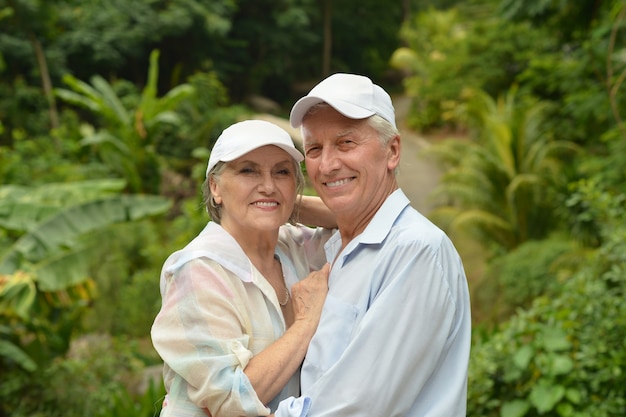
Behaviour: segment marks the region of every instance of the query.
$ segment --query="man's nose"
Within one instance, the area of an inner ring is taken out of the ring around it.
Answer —
[[[322,153],[320,157],[320,161],[319,168],[322,173],[329,173],[333,171],[338,169],[340,165],[340,161],[336,152],[336,151],[330,148],[325,148]]]

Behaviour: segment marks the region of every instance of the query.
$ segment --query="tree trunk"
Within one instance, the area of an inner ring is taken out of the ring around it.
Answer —
[[[52,89],[52,84],[43,48],[40,42],[34,33],[29,34],[30,39],[36,58],[40,74],[43,90],[49,106],[49,111],[51,128],[58,128],[59,124],[55,98]]]
[[[332,0],[323,0],[323,45],[322,68],[322,74],[323,78],[327,77],[330,73],[330,68],[332,52]]]

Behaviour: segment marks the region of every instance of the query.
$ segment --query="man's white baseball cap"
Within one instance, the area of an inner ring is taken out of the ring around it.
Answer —
[[[379,86],[375,84],[367,77],[361,75],[342,73],[337,73],[328,77],[315,86],[307,95],[296,102],[292,108],[290,115],[290,122],[293,127],[301,126],[303,118],[311,107],[322,102],[326,102],[338,112],[351,119],[364,119],[376,114],[382,117],[396,127],[395,118],[395,113],[391,98],[387,92]]]
[[[226,128],[218,138],[211,152],[206,172],[207,178],[212,168],[220,161],[225,162],[230,162],[262,146],[271,145],[277,146],[287,152],[296,162],[300,163],[304,158],[300,151],[296,148],[291,137],[288,132],[273,123],[261,120],[248,120],[236,123]]]

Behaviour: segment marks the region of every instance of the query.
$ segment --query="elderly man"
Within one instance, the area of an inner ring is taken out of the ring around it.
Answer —
[[[301,374],[301,397],[284,400],[276,412],[276,417],[297,416],[381,416],[432,416],[449,417],[464,416],[466,412],[467,376],[471,334],[470,304],[467,283],[461,260],[452,243],[443,232],[413,208],[395,180],[400,160],[401,142],[395,123],[395,112],[390,96],[367,77],[353,74],[334,74],[321,82],[293,106],[290,117],[292,126],[301,128],[307,172],[318,194],[336,217],[339,231],[325,245],[327,260],[333,265],[329,277],[329,291],[317,331],[309,346]]]

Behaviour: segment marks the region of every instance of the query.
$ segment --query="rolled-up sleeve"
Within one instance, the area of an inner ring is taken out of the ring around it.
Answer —
[[[165,373],[172,372],[185,380],[188,398],[200,408],[208,408],[214,416],[258,416],[267,415],[271,412],[259,399],[243,370],[252,357],[251,337],[252,327],[247,309],[254,306],[242,305],[246,297],[245,282],[225,278],[229,275],[216,263],[207,259],[195,259],[166,278],[162,307],[155,320],[151,332],[153,345],[165,363]],[[260,339],[273,337],[271,326],[267,335],[255,334]]]

